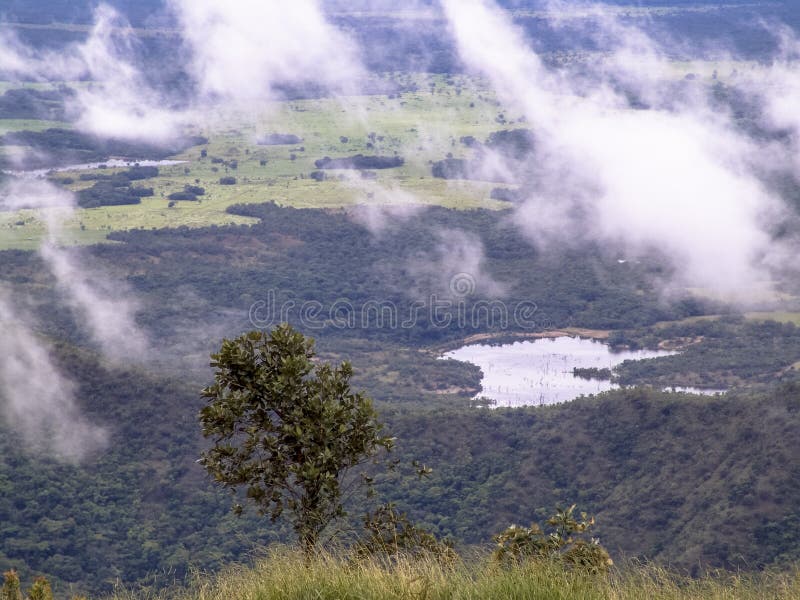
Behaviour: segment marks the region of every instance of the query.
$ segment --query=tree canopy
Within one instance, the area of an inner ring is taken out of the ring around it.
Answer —
[[[201,463],[218,483],[233,490],[244,487],[246,496],[256,506],[259,513],[276,520],[288,509],[292,516],[292,525],[305,552],[313,551],[323,530],[335,519],[345,515],[343,503],[343,484],[348,471],[368,461],[382,449],[391,450],[394,440],[382,434],[383,425],[379,422],[370,398],[350,390],[351,366],[346,362],[337,367],[316,363],[313,340],[306,338],[288,325],[280,325],[269,334],[255,330],[234,340],[225,340],[219,352],[212,355],[212,367],[216,369],[214,384],[204,390],[202,395],[209,401],[200,414],[204,435],[214,439],[214,446],[202,454]]]

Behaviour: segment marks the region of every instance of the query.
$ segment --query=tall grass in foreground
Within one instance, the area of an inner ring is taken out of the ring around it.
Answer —
[[[632,565],[605,576],[595,576],[567,571],[554,564],[526,564],[511,568],[501,568],[488,560],[460,561],[452,565],[442,565],[433,560],[398,560],[388,564],[370,560],[353,563],[334,556],[324,556],[307,562],[300,554],[284,550],[271,552],[253,567],[233,567],[215,576],[198,576],[186,587],[148,593],[120,591],[113,596],[114,600],[196,599],[201,600],[360,600],[519,599],[531,600],[558,599],[603,600],[688,599],[729,600],[800,599],[800,570],[751,574],[717,574],[698,579],[683,578],[657,567]]]

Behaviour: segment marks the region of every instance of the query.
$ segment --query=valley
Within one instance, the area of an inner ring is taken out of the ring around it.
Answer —
[[[597,518],[596,533],[624,575],[642,561],[695,579],[714,569],[789,573],[800,559],[800,282],[795,264],[800,218],[796,109],[780,100],[796,95],[798,11],[786,3],[625,3],[561,15],[530,1],[509,10],[486,0],[420,2],[406,8],[316,3],[305,13],[271,3],[234,2],[224,14],[206,2],[113,2],[120,14],[40,0],[0,4],[0,202],[0,571],[16,568],[25,586],[45,574],[59,596],[167,593],[199,572],[214,573],[294,541],[289,522],[230,512],[233,497],[208,478],[197,458],[213,444],[200,431],[201,392],[215,376],[209,357],[223,342],[251,330],[272,331],[284,321],[315,341],[319,363],[353,364],[352,386],[370,398],[395,443],[395,469],[368,471],[378,496],[465,557],[488,555],[496,536],[511,524],[530,525],[573,503]],[[351,544],[372,501],[358,497],[325,533],[334,543]],[[278,21],[292,34],[266,45],[252,14]],[[756,25],[753,14],[780,20],[785,29]]]

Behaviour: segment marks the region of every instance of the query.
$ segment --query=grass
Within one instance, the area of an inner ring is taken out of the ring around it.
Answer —
[[[27,130],[30,131],[42,131],[51,128],[71,128],[70,124],[63,122],[55,121],[20,119],[0,119],[0,136],[7,133]]]
[[[232,204],[273,201],[293,207],[340,208],[356,204],[406,202],[465,209],[480,208],[503,209],[507,204],[489,199],[493,182],[449,182],[432,177],[429,162],[444,158],[449,153],[457,157],[469,153],[459,137],[471,135],[481,140],[497,129],[525,127],[506,115],[506,123],[495,121],[502,112],[494,98],[479,81],[459,76],[388,74],[384,77],[404,85],[416,84],[419,90],[392,97],[380,95],[274,102],[265,106],[261,114],[228,112],[217,116],[213,130],[196,130],[210,139],[208,146],[195,147],[176,157],[185,163],[162,168],[159,177],[140,183],[154,188],[155,196],[135,205],[78,210],[65,226],[65,243],[89,244],[105,238],[109,231],[187,226],[196,227],[253,221],[225,213]],[[316,169],[313,161],[325,157],[349,156],[356,154],[400,155],[407,159],[403,167],[376,172],[376,181],[362,180],[356,172],[328,171],[329,180],[317,182],[307,176]],[[6,213],[0,216],[0,249],[36,247],[45,229],[36,213]],[[167,197],[188,184],[203,186],[207,192],[200,202],[177,202],[170,209]],[[268,133],[292,133],[304,139],[299,145],[259,146],[256,140]],[[43,129],[54,125],[48,122],[0,120],[0,130]],[[72,177],[76,182],[66,186],[74,192],[91,184],[79,181],[80,172],[61,172],[56,178]],[[212,157],[239,163],[236,170],[212,162]],[[219,185],[219,178],[228,175],[237,178],[236,186]]]
[[[759,321],[775,321],[783,323],[789,323],[800,326],[800,312],[771,311],[769,312],[754,312],[746,313],[745,317],[750,320]]]
[[[250,219],[230,215],[225,210],[233,204],[271,202],[302,208],[340,208],[358,204],[406,202],[460,209],[504,209],[508,204],[489,199],[494,182],[448,181],[432,178],[430,163],[448,156],[467,157],[470,151],[459,141],[464,135],[484,139],[493,131],[526,127],[524,123],[502,109],[484,81],[466,76],[398,73],[387,73],[376,77],[408,88],[414,85],[418,89],[394,96],[378,95],[300,100],[266,103],[258,112],[225,110],[213,116],[214,125],[192,131],[210,138],[208,146],[191,148],[176,158],[186,162],[162,169],[159,177],[141,183],[154,189],[156,197],[143,199],[142,204],[79,210],[65,225],[64,244],[90,244],[102,241],[110,231],[252,223]],[[308,178],[318,158],[349,156],[356,154],[402,155],[406,161],[403,167],[376,172],[376,181],[362,180],[356,172],[328,171],[329,180],[318,182]],[[0,215],[0,250],[37,248],[45,230],[36,213],[4,213]],[[203,186],[208,193],[198,202],[177,202],[170,208],[167,196],[189,184]],[[0,120],[0,133],[25,129],[39,130],[64,124],[42,121]],[[304,139],[299,145],[259,146],[256,140],[268,133],[292,133]],[[80,172],[62,172],[57,178],[71,177],[77,182],[66,186],[74,192],[90,184],[78,180]],[[239,163],[236,170],[212,162],[212,157]],[[237,185],[219,185],[219,178],[226,175],[236,177]],[[688,69],[697,65],[676,65],[676,72]],[[12,84],[0,82],[0,93]]]
[[[399,560],[390,564],[373,560],[354,564],[335,556],[324,556],[307,563],[299,554],[285,550],[273,550],[252,567],[236,566],[214,576],[197,574],[187,586],[178,586],[157,592],[119,590],[113,595],[114,600],[196,599],[201,600],[309,600],[313,599],[362,600],[442,600],[449,599],[468,600],[507,599],[656,600],[800,599],[800,570],[752,574],[714,573],[696,579],[682,577],[657,567],[632,564],[605,577],[565,570],[557,565],[533,563],[505,569],[484,558],[444,566],[432,560]]]

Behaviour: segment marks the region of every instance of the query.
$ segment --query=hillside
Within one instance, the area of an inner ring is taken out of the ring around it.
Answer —
[[[616,558],[642,557],[701,573],[701,565],[726,567],[790,564],[800,549],[796,525],[800,516],[791,500],[799,493],[800,477],[792,457],[798,452],[796,431],[800,425],[800,388],[789,384],[778,391],[713,398],[629,389],[546,409],[397,411],[385,404],[379,405],[392,433],[400,439],[397,456],[405,465],[415,458],[434,468],[431,478],[422,482],[398,475],[378,483],[380,491],[438,534],[452,537],[460,547],[485,544],[507,525],[542,519],[556,504],[574,502],[598,516],[597,533]],[[0,476],[7,493],[0,502],[0,535],[4,540],[0,568],[18,567],[24,577],[43,572],[55,578],[61,590],[67,583],[96,592],[108,592],[115,579],[143,582],[166,568],[181,578],[188,563],[205,569],[243,558],[254,545],[285,538],[285,533],[251,516],[239,522],[228,511],[229,499],[213,490],[195,462],[201,445],[194,415],[199,405],[190,389],[137,373],[101,368],[89,358],[65,352],[62,363],[82,378],[81,397],[90,416],[113,429],[115,443],[110,450],[80,468],[26,455],[9,431],[4,435]]]

